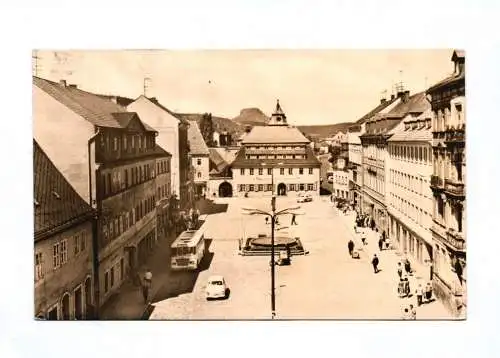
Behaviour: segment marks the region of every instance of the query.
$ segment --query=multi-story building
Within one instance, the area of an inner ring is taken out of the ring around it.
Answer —
[[[425,93],[421,92],[410,97],[409,91],[400,91],[397,96],[401,101],[386,113],[378,113],[371,117],[366,123],[366,132],[360,137],[362,144],[363,185],[362,190],[363,198],[362,211],[370,215],[379,231],[388,233],[388,220],[386,200],[388,171],[387,164],[387,141],[392,135],[392,131],[408,114],[419,115],[425,111],[426,107]]]
[[[427,91],[432,106],[433,160],[434,158],[433,173],[430,184],[433,194],[434,207],[433,214],[432,235],[434,243],[434,267],[433,283],[436,293],[448,306],[452,311],[458,314],[464,314],[466,305],[466,229],[465,154],[465,56],[463,51],[456,50],[451,57],[455,67],[454,73],[449,77],[431,87]]]
[[[361,210],[363,178],[362,153],[362,146],[360,137],[365,133],[366,127],[366,121],[375,115],[381,113],[386,113],[399,103],[400,99],[392,95],[390,99],[381,99],[380,104],[358,120],[355,125],[349,127],[347,134],[348,150],[348,166],[350,182],[349,183],[350,199],[354,204],[356,211],[360,212]]]
[[[348,152],[343,152],[338,156],[336,163],[332,163],[333,175],[333,193],[335,197],[347,200],[349,199],[349,188],[350,174],[348,170]]]
[[[191,164],[193,171],[193,180],[195,188],[195,195],[199,197],[206,195],[208,181],[209,179],[209,150],[200,131],[198,124],[195,120],[191,120],[188,130],[188,136],[190,152]]]
[[[34,142],[33,153],[34,164],[33,168],[34,190],[34,254],[35,271],[34,275],[35,303],[35,315],[40,318],[52,320],[87,319],[92,319],[94,301],[92,248],[94,212],[89,204],[84,201],[58,170],[35,140]]]
[[[156,240],[156,189],[155,171],[157,154],[155,140],[157,132],[141,120],[136,113],[126,111],[124,107],[96,95],[68,85],[64,82],[58,83],[35,77],[33,83],[34,137],[79,195],[87,201],[97,212],[97,223],[94,235],[95,239],[94,254],[95,289],[99,308],[111,294],[117,291],[129,272],[133,273],[145,259],[147,254],[153,247]]]
[[[432,236],[430,230],[432,219],[432,193],[429,186],[432,173],[432,149],[431,116],[430,103],[427,102],[427,110],[420,115],[409,114],[393,131],[393,135],[388,139],[388,154],[386,166],[388,170],[387,185],[387,194],[386,198],[389,217],[389,230],[390,236],[400,252],[405,254],[413,263],[417,263],[427,270],[426,279],[431,279],[432,246]]]
[[[189,179],[190,177],[191,164],[189,156],[188,129],[189,125],[189,121],[179,114],[173,112],[164,106],[155,98],[149,98],[141,95],[132,103],[127,106],[128,111],[135,112],[149,125],[159,131],[156,140],[159,145],[172,155],[171,164],[171,173],[172,193],[178,197],[182,208],[189,206],[191,202],[190,191],[191,183]]]
[[[171,154],[166,151],[157,144],[155,149],[157,153],[156,162],[156,200],[157,222],[157,236],[158,240],[165,238],[170,230],[171,230],[173,225],[171,224],[172,214],[170,205],[171,189]]]
[[[314,195],[319,195],[320,185],[320,170],[321,164],[314,154],[309,144],[310,142],[296,127],[290,126],[287,122],[286,116],[278,102],[275,110],[266,126],[255,126],[242,139],[241,147],[232,165],[233,182],[236,187],[233,191],[238,196],[244,196],[246,192],[251,196],[260,196],[268,194],[286,195],[290,192],[295,193],[306,190]]]

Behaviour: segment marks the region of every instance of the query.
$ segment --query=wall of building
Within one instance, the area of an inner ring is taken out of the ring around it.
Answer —
[[[172,155],[171,164],[171,175],[172,191],[179,196],[180,190],[179,135],[179,120],[145,98],[141,96],[134,102],[127,107],[127,110],[133,112],[137,112],[141,120],[149,125],[159,132],[156,138],[156,143]]]
[[[287,190],[287,195],[297,195],[302,185],[304,185],[304,190],[314,195],[319,195],[320,183],[320,168],[303,168],[303,174],[300,174],[299,168],[276,168],[272,169],[274,177],[274,192],[276,193],[277,188],[280,183],[286,184]],[[268,173],[268,168],[255,168],[252,175],[249,168],[245,168],[243,175],[241,169],[234,168],[233,171],[233,196],[244,196],[247,191],[249,196],[260,196],[271,195],[271,191],[269,191],[267,186],[272,184],[272,175]],[[259,185],[262,185],[262,191],[254,191],[259,189]],[[290,190],[290,185],[295,186],[294,190]],[[252,185],[254,190],[250,191],[250,185]],[[313,185],[312,189],[308,188],[308,185]],[[245,185],[243,191],[241,185]],[[292,174],[288,170],[292,169]]]
[[[58,312],[59,319],[62,319],[62,299],[65,294],[69,294],[69,305],[70,319],[75,318],[75,291],[81,286],[82,312],[86,311],[86,302],[93,303],[92,248],[92,222],[88,221],[35,243],[35,315],[45,315],[55,307]],[[85,296],[85,282],[88,277],[90,281],[90,295]],[[56,259],[54,256],[54,247],[58,243],[58,254]],[[36,265],[40,258],[41,253],[41,267]],[[65,245],[65,254],[64,256],[62,246]],[[61,259],[66,262],[61,264]]]
[[[345,199],[349,199],[349,186],[350,174],[348,171],[340,170],[335,170],[333,173],[333,193],[335,197]]]
[[[209,157],[207,156],[199,156],[193,155],[192,158],[191,162],[194,169],[194,180],[195,184],[204,183],[206,183],[209,179]]]
[[[93,125],[83,118],[56,100],[44,91],[34,85],[32,86],[33,96],[33,136],[55,165],[82,198],[89,203],[89,194],[88,141],[95,133]],[[63,130],[66,128],[71,128],[71,130]]]

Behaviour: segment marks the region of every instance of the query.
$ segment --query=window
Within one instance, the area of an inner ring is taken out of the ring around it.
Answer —
[[[199,171],[197,174],[198,179],[199,177],[200,179],[202,175]]]
[[[258,172],[259,175],[263,175],[263,170],[264,169],[260,168],[259,167]]]
[[[114,281],[115,275],[114,267],[112,267],[110,271],[110,283],[111,289],[114,285]]]
[[[267,184],[267,191],[273,191],[273,189],[272,184]]]
[[[118,139],[119,138],[115,137],[113,139],[113,150],[117,151],[118,149]]]
[[[244,175],[245,174],[245,170],[246,169],[242,168],[240,170],[240,175]]]
[[[249,186],[249,191],[254,191],[254,186],[255,185],[251,184]]]
[[[289,190],[291,191],[295,191],[295,184],[290,184],[290,186]]]
[[[197,161],[197,165],[201,165],[201,158],[198,158]]]
[[[250,175],[253,175],[254,173],[254,169],[252,168],[250,168]]]
[[[263,184],[259,184],[258,186],[258,190],[256,191],[263,191]]]
[[[245,190],[245,184],[241,184],[239,190],[240,192],[244,192]]]
[[[125,135],[123,135],[123,149],[126,150],[127,148],[127,136]]]
[[[302,175],[303,173],[304,168],[303,170],[303,168],[299,168],[299,175]]]
[[[280,168],[280,175],[284,175],[284,168]]]
[[[313,173],[313,168],[309,168],[308,171],[311,176]]]
[[[105,273],[104,286],[104,292],[107,293],[109,289],[109,272],[107,272]]]
[[[65,264],[67,261],[67,240],[62,240],[60,243],[60,264],[61,266]]]
[[[73,239],[74,239],[74,246],[73,244],[74,250],[74,255],[77,256],[79,254],[80,250],[80,235],[78,234],[76,234]]]
[[[268,168],[267,171],[267,173],[268,175],[272,175],[272,168]]]
[[[307,184],[307,190],[312,191],[314,190],[314,185],[312,184]]]
[[[293,175],[293,168],[289,168],[288,171],[288,173],[289,175]]]
[[[37,281],[43,278],[44,276],[43,257],[42,253],[36,253],[35,256],[35,281]]]
[[[124,260],[122,257],[120,260],[120,281],[123,281],[124,277]]]

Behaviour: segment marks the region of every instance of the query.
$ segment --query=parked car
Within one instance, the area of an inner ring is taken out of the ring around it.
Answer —
[[[312,202],[313,199],[312,198],[311,194],[307,193],[306,193],[300,192],[302,193],[299,193],[297,201],[299,203]]]
[[[208,278],[206,289],[206,299],[227,298],[228,292],[228,288],[225,281],[224,277],[221,275],[213,275]]]

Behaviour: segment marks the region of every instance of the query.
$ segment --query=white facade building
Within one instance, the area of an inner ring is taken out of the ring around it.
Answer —
[[[400,252],[408,256],[411,260],[427,267],[429,271],[426,279],[430,279],[430,265],[432,257],[432,236],[431,232],[433,203],[430,185],[430,178],[432,174],[432,145],[431,118],[432,114],[429,103],[429,109],[417,117],[409,115],[395,128],[393,136],[388,139],[387,174],[387,192],[386,196],[389,221],[390,236]]]
[[[233,191],[233,196],[259,196],[276,194],[281,195],[294,195],[301,191],[306,191],[315,195],[319,195],[320,187],[320,170],[321,164],[314,154],[310,146],[310,141],[295,127],[289,125],[283,112],[278,102],[275,110],[267,126],[255,126],[242,140],[241,147],[232,165],[233,182],[235,187]]]
[[[191,159],[191,163],[193,170],[193,179],[196,189],[196,193],[198,196],[202,196],[206,194],[208,179],[209,181],[209,150],[200,131],[198,124],[195,120],[191,120],[188,130],[188,137]]]

